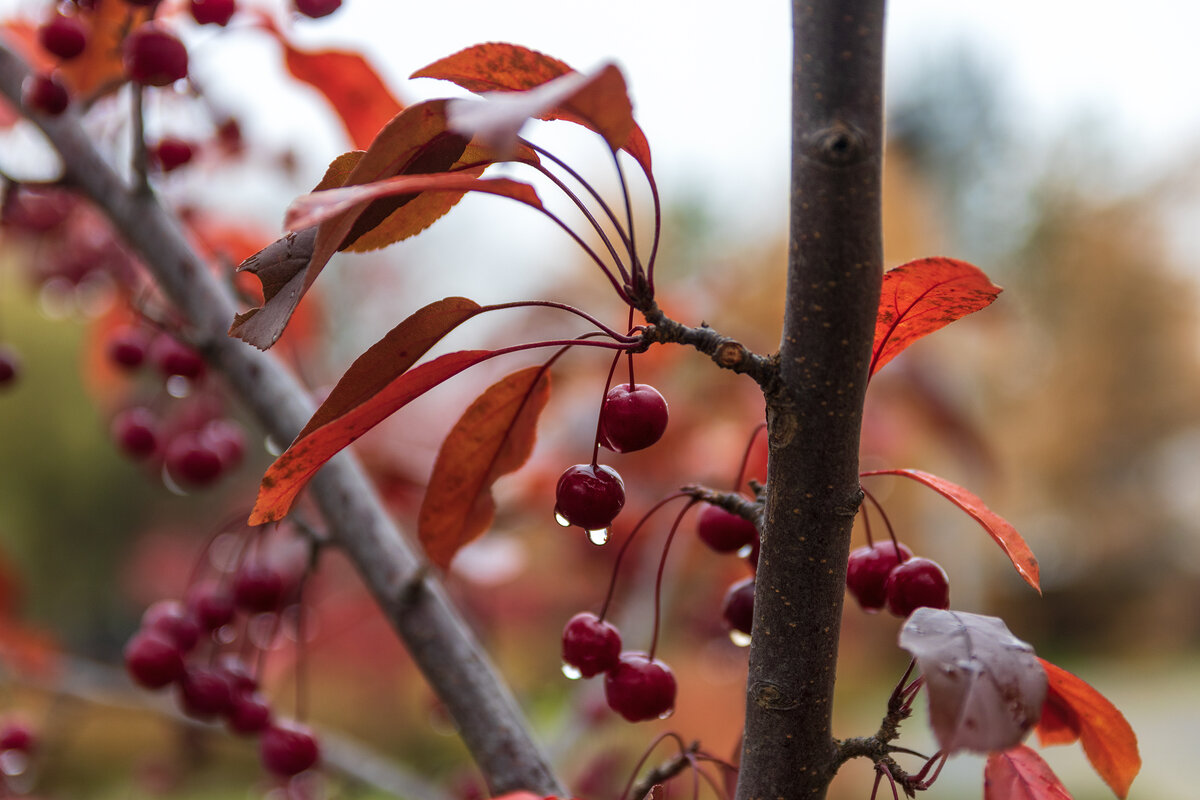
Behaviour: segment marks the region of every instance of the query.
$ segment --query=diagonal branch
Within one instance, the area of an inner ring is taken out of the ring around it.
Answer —
[[[336,545],[347,553],[432,687],[453,718],[494,795],[524,788],[544,795],[564,793],[509,690],[435,578],[425,573],[421,558],[388,517],[361,466],[347,453],[330,461],[313,482],[310,490]],[[96,203],[135,251],[188,325],[190,338],[276,442],[291,442],[314,411],[306,392],[276,358],[226,336],[235,305],[206,265],[188,246],[177,219],[149,192],[138,192],[122,180],[96,149],[71,110],[57,118],[25,112],[44,132],[64,162],[64,179]],[[30,68],[0,42],[0,92],[21,110],[21,85]]]

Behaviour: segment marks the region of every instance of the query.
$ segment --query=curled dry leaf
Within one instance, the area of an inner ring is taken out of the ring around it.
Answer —
[[[898,644],[915,657],[924,678],[929,700],[931,726],[941,749],[949,754],[962,750],[982,753],[1008,749],[1020,743],[1036,723],[1046,696],[1047,677],[1031,646],[1012,635],[1001,619],[962,612],[920,607],[902,626]]]
[[[984,800],[1071,800],[1071,796],[1045,761],[1034,750],[1022,745],[1015,748],[990,754],[986,764],[984,774]]]

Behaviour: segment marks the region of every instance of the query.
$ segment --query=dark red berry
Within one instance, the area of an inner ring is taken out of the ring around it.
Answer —
[[[216,630],[232,621],[235,614],[235,606],[231,592],[215,580],[207,580],[196,584],[186,592],[186,604],[189,612],[203,629],[211,631]]]
[[[138,459],[146,458],[155,453],[158,447],[158,420],[151,411],[143,407],[133,407],[121,411],[114,418],[110,428],[112,437],[121,451],[133,458]]]
[[[152,163],[156,164],[163,172],[169,172],[190,162],[194,154],[194,149],[190,142],[178,138],[168,137],[162,139],[148,148],[148,155]]]
[[[319,759],[319,748],[313,733],[307,727],[292,721],[279,721],[263,730],[260,745],[260,755],[264,767],[274,774],[287,777],[295,775],[314,766]]]
[[[187,76],[188,70],[188,55],[184,44],[174,35],[156,23],[146,22],[134,29],[125,39],[123,47],[123,63],[126,71],[132,80],[140,84],[155,86],[167,86]]]
[[[206,371],[203,359],[198,352],[181,342],[169,333],[163,332],[154,338],[149,348],[149,358],[164,376],[180,376],[190,379],[198,378]]]
[[[755,579],[750,577],[733,584],[728,589],[722,602],[722,615],[726,623],[731,630],[750,635],[752,627],[755,585]]]
[[[37,748],[37,738],[31,726],[22,720],[7,720],[0,729],[0,751],[13,750],[28,754]]]
[[[182,678],[186,671],[182,652],[174,642],[161,632],[150,630],[143,630],[129,640],[124,650],[125,665],[133,680],[145,688],[156,689],[164,687]]]
[[[588,678],[607,670],[617,663],[621,649],[621,637],[616,627],[589,612],[581,612],[570,619],[564,628],[562,639],[562,658],[564,663],[578,670],[581,677]]]
[[[662,718],[673,711],[677,687],[673,673],[667,665],[657,659],[652,660],[644,653],[625,653],[620,656],[618,663],[607,672],[605,680],[605,694],[609,707],[631,722]]]
[[[160,632],[176,643],[181,652],[186,653],[192,650],[199,640],[200,628],[197,622],[188,612],[182,603],[174,600],[161,600],[148,607],[141,618],[142,629]]]
[[[278,608],[283,598],[286,583],[281,573],[271,566],[257,561],[248,561],[239,567],[233,582],[233,595],[236,606],[252,613],[270,612]]]
[[[192,431],[185,431],[173,438],[166,446],[164,456],[164,465],[171,478],[178,483],[186,486],[199,487],[210,485],[219,478],[222,472],[222,464],[220,456],[213,448],[203,441],[199,433]]]
[[[220,458],[223,471],[231,471],[241,464],[245,453],[245,437],[242,427],[234,421],[219,418],[210,421],[200,430],[200,437],[205,444],[216,452]]]
[[[51,19],[38,28],[38,41],[45,50],[60,59],[67,60],[74,58],[82,53],[87,43],[87,29],[78,17],[61,15],[56,13]]]
[[[619,384],[607,392],[600,414],[600,442],[604,447],[617,452],[631,452],[649,447],[660,439],[668,423],[668,411],[666,401],[658,391],[646,384]]]
[[[27,76],[22,86],[22,102],[29,108],[51,116],[56,116],[65,111],[69,104],[69,94],[64,84],[55,75],[44,73],[35,73]]]
[[[190,5],[191,14],[198,24],[215,24],[221,26],[226,26],[236,10],[236,0],[191,0]]]
[[[294,0],[296,9],[299,13],[312,18],[319,18],[331,14],[340,7],[342,0]]]
[[[556,489],[556,513],[572,525],[577,525],[588,530],[597,530],[606,528],[622,509],[625,501],[624,484],[618,473],[610,467],[602,465],[578,464],[567,469],[559,479]]]
[[[916,608],[927,607],[942,609],[949,608],[948,575],[935,561],[920,557],[913,557],[896,566],[888,577],[885,588],[887,604],[891,613],[902,618],[908,617]]]
[[[753,522],[715,505],[706,505],[700,512],[697,522],[697,536],[714,551],[722,553],[735,552],[746,546],[754,543],[757,537],[757,530]]]
[[[882,609],[886,602],[886,591],[885,586],[889,575],[894,568],[903,561],[912,558],[912,551],[904,544],[895,544],[890,540],[885,540],[853,550],[849,555],[846,583],[848,589],[864,610],[873,612]]]
[[[184,677],[178,682],[178,697],[181,707],[189,716],[199,719],[209,719],[226,713],[229,709],[233,694],[231,685],[226,675],[219,670],[206,667],[193,667],[186,670]]]
[[[21,368],[21,360],[14,349],[4,345],[0,345],[0,388],[6,387],[15,383],[20,376]]]
[[[141,366],[145,361],[150,342],[150,337],[147,331],[139,326],[126,325],[115,329],[109,334],[106,349],[109,360],[115,365],[123,369],[132,370]]]
[[[267,729],[271,722],[272,716],[270,706],[262,695],[256,691],[235,693],[225,714],[225,719],[230,730],[236,733],[247,735],[259,733]]]
[[[258,682],[251,673],[249,667],[237,654],[225,653],[218,658],[216,669],[225,676],[235,694],[258,691]]]

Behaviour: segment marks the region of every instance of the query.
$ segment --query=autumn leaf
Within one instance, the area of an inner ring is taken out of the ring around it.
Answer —
[[[1023,538],[1009,522],[986,506],[980,498],[958,485],[929,473],[913,469],[889,469],[864,472],[860,476],[894,475],[906,477],[919,482],[945,496],[979,523],[1007,555],[1020,576],[1031,586],[1040,593],[1038,561]]]
[[[884,275],[874,337],[870,375],[874,374],[888,362],[915,341],[966,315],[990,305],[1001,291],[981,270],[968,263],[948,258],[932,257],[915,260],[890,270]]]
[[[575,71],[564,62],[534,50],[513,44],[492,42],[472,46],[433,63],[413,73],[411,77],[447,80],[474,93],[527,91]],[[580,109],[554,108],[538,115],[538,119],[560,119],[574,122],[604,135],[613,147],[620,147],[634,157],[652,183],[651,155],[648,143],[641,129],[632,119],[630,105],[630,129],[623,142],[615,142],[608,138],[616,132],[613,128],[608,136],[596,126],[603,123],[577,115]]]
[[[1048,679],[1046,706],[1054,709],[1045,734],[1040,723],[1038,727],[1039,740],[1045,745],[1075,742],[1075,736],[1068,738],[1063,731],[1064,726],[1073,729],[1094,769],[1120,799],[1127,797],[1130,785],[1140,770],[1141,762],[1135,733],[1121,712],[1091,686],[1071,673],[1043,659],[1039,659]]]
[[[1031,646],[1012,635],[1000,618],[924,607],[915,610],[903,625],[899,637],[899,646],[913,655],[923,675],[928,696],[931,726],[940,748],[947,754],[962,750],[982,753],[1010,748],[1020,743],[1037,721],[1046,695],[1047,678]]]
[[[498,478],[519,469],[528,458],[535,442],[537,420],[549,397],[549,373],[546,366],[533,366],[507,376],[490,387],[474,401],[454,426],[441,446],[419,515],[418,535],[432,563],[445,570],[459,549],[484,533],[491,524],[496,509],[490,488]]]
[[[1022,746],[990,754],[984,770],[984,800],[1071,800],[1071,796],[1045,761],[1029,747]]]

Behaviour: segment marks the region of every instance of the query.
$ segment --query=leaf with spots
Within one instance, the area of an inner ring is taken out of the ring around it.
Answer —
[[[947,258],[931,257],[908,262],[884,273],[869,374],[873,375],[889,361],[915,341],[962,317],[986,307],[994,301],[1002,289],[993,284],[981,270],[965,262]]]
[[[1071,796],[1045,761],[1035,751],[1024,745],[990,754],[984,770],[984,800],[1071,800]]]

